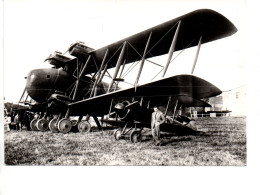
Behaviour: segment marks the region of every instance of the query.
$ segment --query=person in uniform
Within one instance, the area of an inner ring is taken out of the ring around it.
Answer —
[[[160,125],[164,123],[166,119],[165,118],[164,114],[159,110],[157,106],[153,107],[154,111],[152,114],[151,121],[151,125],[152,135],[155,142],[155,146],[156,144],[157,146],[161,144],[160,139]]]
[[[17,113],[14,118],[14,122],[15,124],[16,130],[20,130],[20,121],[19,114]]]

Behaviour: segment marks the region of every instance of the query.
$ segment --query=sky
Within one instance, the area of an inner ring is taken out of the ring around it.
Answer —
[[[194,74],[212,83],[224,91],[246,84],[245,41],[245,2],[242,0],[194,1],[163,0],[165,1],[153,0],[130,1],[124,0],[76,0],[72,1],[66,0],[9,0],[4,2],[4,93],[5,101],[17,102],[22,94],[26,80],[24,79],[30,70],[40,68],[47,68],[51,67],[47,62],[43,63],[48,56],[55,51],[65,52],[71,44],[78,40],[85,42],[85,44],[93,48],[97,49],[154,26],[195,10],[203,8],[212,9],[220,13],[229,19],[238,29],[237,33],[229,37],[216,41],[202,45]],[[186,50],[171,64],[167,72],[166,77],[178,74],[190,73],[195,56],[196,48]],[[160,70],[156,66],[146,63],[139,84],[149,82]],[[125,80],[133,84],[138,65],[128,77]],[[165,56],[153,60],[163,65],[167,62]]]

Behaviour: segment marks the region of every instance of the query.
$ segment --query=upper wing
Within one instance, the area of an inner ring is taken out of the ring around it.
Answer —
[[[229,36],[233,34],[237,31],[236,27],[226,18],[222,15],[212,10],[204,9],[200,9],[192,12],[169,21],[156,26],[116,42],[99,49],[90,52],[89,54],[92,55],[95,62],[92,62],[88,67],[85,74],[95,72],[100,66],[107,50],[108,50],[107,60],[106,61],[108,64],[108,68],[115,67],[117,60],[119,56],[120,49],[125,41],[126,43],[126,51],[125,56],[126,64],[129,63],[141,60],[148,38],[151,32],[152,33],[150,41],[145,58],[148,58],[165,54],[169,52],[169,49],[177,27],[177,23],[181,20],[181,26],[175,49],[176,51],[195,46],[197,45],[201,35],[202,37],[202,44]]]
[[[70,109],[72,115],[76,115],[95,114],[103,114],[108,112],[113,98],[120,98],[120,99],[136,97],[160,97],[181,95],[188,96],[198,99],[210,97],[215,96],[221,94],[221,90],[212,84],[198,77],[191,75],[179,75],[167,78],[156,81],[139,86],[136,90],[132,88],[121,90],[98,96],[69,104]]]

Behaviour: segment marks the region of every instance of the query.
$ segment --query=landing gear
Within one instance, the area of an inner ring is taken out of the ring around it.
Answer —
[[[48,125],[49,129],[54,133],[58,133],[59,131],[58,127],[56,126],[57,120],[57,118],[53,118],[52,121],[51,119]]]
[[[79,121],[78,128],[79,132],[83,133],[86,132],[90,132],[91,128],[91,124],[87,121],[81,121],[80,123]]]
[[[47,131],[48,129],[48,120],[47,120],[43,118],[44,119],[40,119],[36,122],[36,126],[39,131]]]
[[[47,116],[47,113],[35,116],[33,117],[35,117],[30,123],[30,129],[36,131],[45,131],[50,130],[54,133],[58,133],[60,132],[65,134],[76,129],[80,132],[84,133],[85,132],[90,132],[91,130],[91,124],[88,122],[89,116],[87,115],[85,120],[82,120],[82,116],[81,116],[76,120],[70,119],[70,118],[68,110],[67,112],[64,116],[64,113],[61,113],[50,120],[47,119],[53,117],[54,116]]]
[[[114,135],[115,139],[118,140],[122,138],[128,137],[130,131],[130,135],[129,138],[132,143],[134,143],[141,142],[142,140],[142,133],[141,133],[143,129],[143,127],[141,127],[139,123],[135,122],[133,126],[132,127],[132,124],[130,128],[126,127],[129,125],[127,123],[123,129],[120,128],[115,130]],[[136,129],[141,129],[139,130]]]
[[[72,126],[72,125],[71,121],[67,118],[64,118],[59,121],[57,126],[58,126],[59,131],[63,133],[67,133],[71,130]]]
[[[121,139],[122,135],[122,130],[121,129],[117,129],[116,131],[115,129],[114,136],[116,140],[117,140]]]
[[[30,126],[31,130],[36,131],[38,130],[36,126],[37,120],[39,119],[34,119],[30,122]]]
[[[142,140],[142,136],[141,131],[139,131],[133,130],[130,135],[130,141],[133,143],[141,142]]]

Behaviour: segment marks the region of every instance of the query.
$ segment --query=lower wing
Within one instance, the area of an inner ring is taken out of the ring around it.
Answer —
[[[172,77],[166,78],[138,86],[136,90],[133,86],[133,88],[125,89],[112,92],[87,99],[69,104],[70,111],[71,115],[84,115],[88,114],[93,115],[102,115],[108,113],[110,109],[111,105],[111,101],[114,99],[123,99],[137,97],[149,97],[147,98],[156,97],[183,96],[182,100],[183,99],[187,101],[189,98],[187,97],[191,97],[198,100],[202,98],[206,98],[211,97],[218,95],[222,93],[222,91],[212,84],[200,78],[193,75],[177,75]]]

